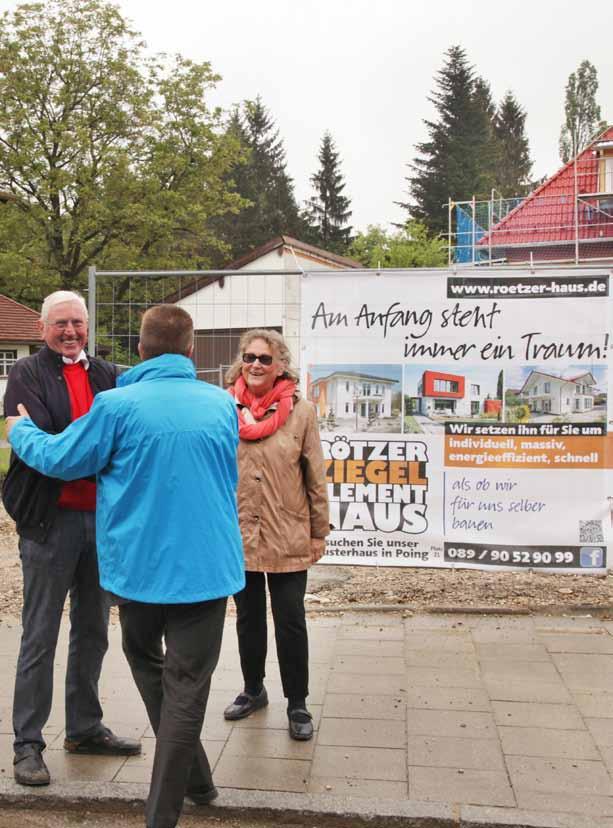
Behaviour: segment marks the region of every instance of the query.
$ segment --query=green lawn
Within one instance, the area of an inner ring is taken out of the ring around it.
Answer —
[[[0,478],[4,476],[8,470],[10,455],[10,448],[0,448]]]

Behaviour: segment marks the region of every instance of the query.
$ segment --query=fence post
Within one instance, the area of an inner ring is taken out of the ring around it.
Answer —
[[[90,353],[95,356],[96,354],[96,267],[93,265],[88,267],[88,310],[89,322],[88,346]]]

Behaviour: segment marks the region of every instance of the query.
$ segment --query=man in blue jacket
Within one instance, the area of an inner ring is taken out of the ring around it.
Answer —
[[[175,828],[185,793],[198,803],[211,802],[217,795],[200,737],[212,675],[219,657],[227,597],[244,587],[244,568],[236,502],[238,429],[235,407],[229,394],[197,379],[192,361],[193,327],[190,315],[175,305],[163,305],[148,310],[143,317],[138,348],[143,362],[119,377],[116,389],[97,394],[89,414],[75,421],[60,434],[50,435],[37,428],[21,405],[21,418],[9,418],[11,448],[30,466],[44,474],[66,480],[97,474],[96,530],[101,586],[114,595],[120,606],[123,647],[156,736],[156,748],[146,814],[146,828]]]

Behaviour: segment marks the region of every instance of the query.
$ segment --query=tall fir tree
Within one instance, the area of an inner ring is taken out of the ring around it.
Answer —
[[[526,113],[519,104],[511,91],[507,91],[496,112],[493,121],[494,129],[498,145],[498,151],[496,167],[496,189],[505,197],[524,195],[531,186],[530,173],[532,166],[527,135],[525,129]]]
[[[472,196],[487,197],[495,181],[495,169],[492,130],[492,103],[488,85],[476,76],[473,67],[469,64],[465,51],[459,46],[452,46],[446,54],[446,61],[436,77],[436,87],[429,99],[435,106],[438,120],[424,120],[429,136],[428,140],[416,145],[418,155],[410,166],[413,174],[407,178],[412,201],[400,205],[409,211],[411,217],[424,222],[431,232],[447,233],[447,212],[445,206],[449,198],[461,200]]]
[[[576,70],[569,76],[565,92],[565,120],[561,130],[559,145],[561,160],[566,163],[580,153],[606,125],[601,119],[601,110],[596,101],[596,95],[599,85],[596,67],[585,59]]]
[[[332,252],[345,253],[350,243],[351,226],[347,224],[352,214],[350,208],[350,199],[343,194],[345,183],[340,168],[340,158],[331,134],[328,130],[323,135],[318,156],[320,168],[310,179],[314,189],[314,194],[306,203],[306,217],[309,227],[309,240]]]
[[[233,215],[220,218],[217,226],[222,237],[231,248],[233,257],[237,257],[282,234],[299,235],[302,227],[298,206],[294,195],[293,182],[286,170],[286,157],[282,139],[269,112],[259,96],[254,100],[244,101],[241,107],[235,110],[230,120],[228,132],[239,141],[246,151],[242,162],[234,166],[228,177],[235,191],[250,202],[250,206]]]

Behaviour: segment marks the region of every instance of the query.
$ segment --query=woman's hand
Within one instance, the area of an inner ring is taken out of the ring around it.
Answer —
[[[323,556],[325,550],[326,542],[324,538],[311,538],[311,554],[313,559],[316,560]]]

